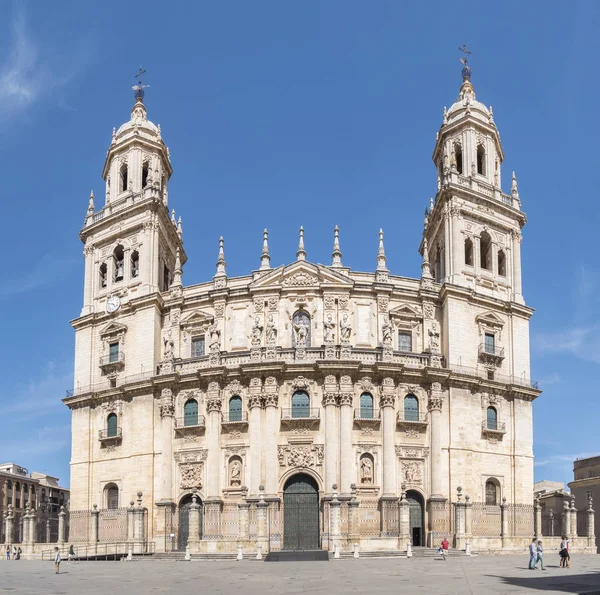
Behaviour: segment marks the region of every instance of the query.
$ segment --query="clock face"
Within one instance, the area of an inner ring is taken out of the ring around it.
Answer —
[[[115,295],[110,297],[107,301],[106,306],[106,310],[108,313],[112,313],[119,309],[121,303],[120,302],[120,298]]]

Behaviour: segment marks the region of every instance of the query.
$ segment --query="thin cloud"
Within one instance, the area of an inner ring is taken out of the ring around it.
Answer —
[[[578,453],[559,455],[553,455],[545,458],[535,459],[534,464],[535,467],[541,467],[549,465],[554,465],[559,467],[563,467],[567,465],[572,465],[575,460],[588,458],[598,456],[599,452],[578,452]]]
[[[0,289],[0,297],[15,295],[27,292],[45,285],[57,279],[61,273],[65,272],[77,262],[74,258],[66,259],[62,259],[54,257],[47,253],[38,264],[28,273],[21,278],[6,282]]]

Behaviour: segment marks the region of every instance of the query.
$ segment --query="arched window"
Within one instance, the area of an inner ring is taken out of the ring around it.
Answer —
[[[488,480],[485,485],[485,501],[486,505],[498,505],[498,487],[496,483],[492,480]]]
[[[309,395],[304,391],[296,391],[292,397],[292,418],[302,418],[310,416],[310,402]]]
[[[491,254],[492,252],[491,237],[485,230],[480,237],[480,265],[482,269],[490,270],[493,269],[491,265],[492,261]]]
[[[118,419],[116,413],[110,413],[107,418],[107,437],[116,437],[118,434]]]
[[[166,264],[163,267],[163,291],[167,291],[169,289],[171,282],[171,274],[169,269]]]
[[[127,164],[123,164],[120,169],[120,191],[123,192],[127,191],[128,187],[128,169]]]
[[[373,419],[374,415],[373,406],[373,396],[369,393],[366,392],[361,394],[360,399],[360,419]]]
[[[137,278],[139,274],[139,254],[137,250],[134,250],[131,255],[131,260],[130,264],[131,268],[131,277],[133,278]]]
[[[498,255],[498,274],[501,276],[506,276],[506,256],[504,251],[503,250],[499,250]]]
[[[148,162],[144,162],[142,166],[142,188],[144,188],[147,186],[148,178],[149,166]]]
[[[103,262],[100,266],[99,271],[99,279],[100,287],[104,289],[107,285],[107,264]]]
[[[487,429],[492,430],[497,430],[498,427],[497,412],[495,408],[491,406],[487,408]]]
[[[466,238],[464,244],[465,264],[471,266],[473,265],[473,243],[471,238]]]
[[[442,247],[438,245],[435,254],[435,261],[434,268],[435,278],[436,282],[441,283],[444,277],[444,251]]]
[[[462,149],[460,145],[456,144],[454,148],[455,148],[455,150],[456,168],[459,174],[463,174],[463,166]]]
[[[417,397],[411,394],[404,397],[404,419],[407,421],[419,421],[419,403]]]
[[[184,403],[184,426],[194,426],[198,425],[198,402],[194,399],[190,399]]]
[[[477,148],[477,173],[483,176],[487,175],[486,174],[485,161],[486,154],[485,156],[485,148],[480,144]]]
[[[242,401],[241,397],[237,396],[232,396],[229,401],[229,422],[237,422],[242,421]]]
[[[123,246],[119,245],[115,249],[113,253],[114,263],[114,281],[117,282],[123,280],[124,276],[124,251]]]
[[[114,510],[118,509],[119,505],[119,492],[118,487],[114,484],[110,484],[105,488],[106,502],[106,508],[110,510]]]
[[[311,342],[311,320],[308,313],[300,310],[295,313],[292,319],[292,346],[310,346]]]

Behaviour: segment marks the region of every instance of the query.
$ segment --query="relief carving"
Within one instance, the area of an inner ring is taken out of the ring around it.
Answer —
[[[279,465],[295,468],[300,467],[313,467],[322,465],[324,456],[324,445],[300,445],[296,446],[290,445],[278,445],[278,457]]]
[[[180,465],[180,472],[181,478],[180,485],[180,489],[202,489],[203,463],[190,463]]]

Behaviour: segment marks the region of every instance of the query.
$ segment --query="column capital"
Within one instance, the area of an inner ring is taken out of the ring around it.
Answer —
[[[353,404],[353,393],[351,392],[340,392],[339,397],[339,402],[341,406],[350,406],[350,408]]]
[[[394,407],[396,398],[395,394],[389,393],[383,393],[380,397],[380,408],[383,409],[389,407]]]
[[[266,408],[271,407],[275,407],[275,409],[278,405],[278,394],[275,392],[269,392],[264,395],[264,403]]]
[[[220,412],[222,408],[222,399],[219,397],[212,396],[214,397],[208,397],[206,401],[208,413],[216,412]]]
[[[324,407],[337,405],[338,399],[338,392],[336,391],[326,391],[323,396],[322,403]]]
[[[259,407],[259,408],[262,407],[263,403],[263,398],[261,394],[254,394],[249,396],[248,401],[248,407],[251,409]]]

